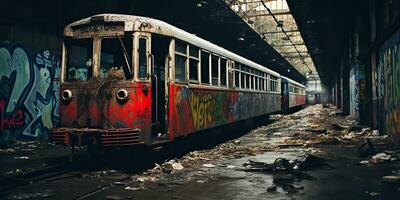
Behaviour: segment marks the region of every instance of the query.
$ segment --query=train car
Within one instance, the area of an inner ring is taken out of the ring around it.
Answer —
[[[281,94],[282,98],[281,105],[281,109],[283,113],[288,113],[289,109],[300,106],[305,105],[307,97],[306,96],[306,87],[303,85],[286,77],[282,76],[281,77]]]
[[[206,130],[275,112],[280,110],[280,74],[189,33],[159,20],[137,16],[110,14],[101,14],[80,20],[65,27],[61,71],[61,103],[60,107],[61,127],[52,129],[50,136],[52,142],[69,146],[83,146],[112,147],[131,146],[143,144],[151,146],[173,141],[175,138],[193,134]]]

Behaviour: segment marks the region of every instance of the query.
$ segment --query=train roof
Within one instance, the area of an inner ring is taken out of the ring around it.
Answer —
[[[306,88],[305,87],[304,85],[297,82],[287,77],[283,76],[280,77],[285,79],[289,82],[300,87]]]
[[[265,72],[278,77],[280,76],[280,74],[263,66],[243,57],[225,49],[212,43],[193,34],[187,32],[165,22],[155,19],[146,17],[129,15],[115,14],[98,14],[72,23],[66,26],[64,30],[64,35],[73,37],[73,27],[79,26],[90,23],[93,17],[99,18],[99,17],[104,19],[104,22],[124,22],[124,26],[125,31],[139,31],[155,33],[168,36],[173,37],[214,53],[221,55],[232,60]]]

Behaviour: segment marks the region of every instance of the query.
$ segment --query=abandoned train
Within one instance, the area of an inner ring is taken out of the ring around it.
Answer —
[[[306,98],[304,86],[277,73],[198,37],[159,20],[144,17],[112,14],[103,14],[90,17],[70,24],[64,30],[64,40],[62,57],[61,88],[61,103],[60,107],[61,127],[52,129],[49,140],[68,146],[95,145],[105,147],[117,147],[141,144],[154,145],[172,141],[178,137],[193,134],[200,131],[264,115],[281,110],[287,111],[288,108],[305,104]]]

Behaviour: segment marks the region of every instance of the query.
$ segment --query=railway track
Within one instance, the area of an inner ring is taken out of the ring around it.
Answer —
[[[0,199],[9,199],[10,192],[15,192],[19,188],[26,185],[31,184],[48,184],[55,180],[60,178],[67,179],[70,177],[76,177],[79,172],[76,167],[71,164],[65,164],[56,166],[23,174],[16,176],[2,179],[0,182],[1,183],[0,190]],[[105,183],[105,184],[95,187],[91,191],[80,194],[75,195],[69,199],[81,200],[85,199],[94,195],[104,190],[111,188],[113,185],[113,183]],[[128,180],[131,177],[127,176],[119,179],[113,180],[119,182]]]
[[[11,177],[7,177],[3,178],[0,182],[1,183],[0,188],[0,195],[1,195],[12,189],[14,189],[25,185],[39,182],[43,181],[72,172],[73,170],[71,164],[62,164],[60,165],[54,166],[39,170],[31,172],[26,173],[19,175]]]

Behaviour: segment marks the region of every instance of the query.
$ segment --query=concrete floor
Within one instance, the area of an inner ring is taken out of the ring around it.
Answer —
[[[85,164],[83,168],[77,169],[70,173],[45,181],[29,184],[6,191],[2,196],[9,199],[40,198],[28,194],[40,192],[47,195],[46,199],[95,199],[248,199],[397,199],[400,195],[400,183],[387,183],[382,181],[382,176],[393,175],[392,170],[400,170],[400,162],[395,160],[374,164],[359,164],[363,159],[357,154],[357,144],[368,136],[375,146],[377,153],[386,151],[394,158],[398,155],[396,149],[388,143],[384,136],[372,136],[368,134],[352,134],[362,131],[352,129],[355,125],[353,120],[335,113],[335,108],[323,108],[320,104],[308,107],[290,115],[276,115],[272,116],[273,121],[267,125],[259,127],[240,137],[208,148],[197,150],[189,150],[173,154],[177,158],[163,154],[164,149],[154,152],[138,155],[129,151],[121,159],[127,162],[103,160],[102,164]],[[249,171],[242,165],[250,159],[258,162],[273,163],[276,158],[299,159],[310,154],[317,156],[323,160],[323,164],[304,169],[301,174],[284,171]],[[174,144],[170,148],[191,149],[181,144]],[[276,186],[276,191],[266,191],[272,186]],[[339,131],[335,125],[342,127]],[[368,133],[373,132],[366,129]],[[98,165],[93,167],[87,165]]]

